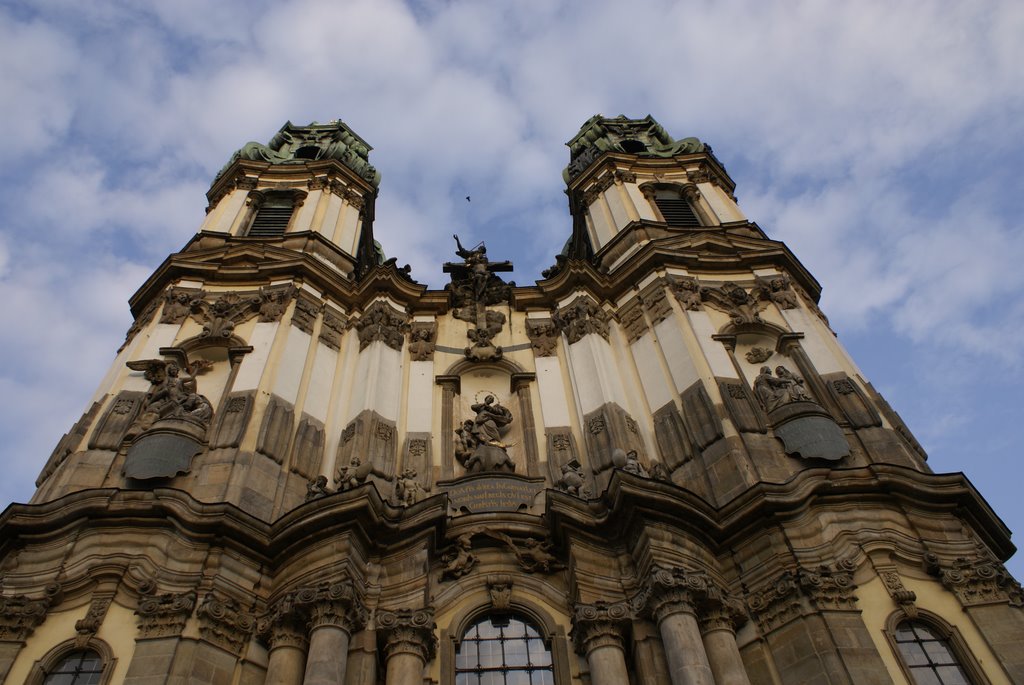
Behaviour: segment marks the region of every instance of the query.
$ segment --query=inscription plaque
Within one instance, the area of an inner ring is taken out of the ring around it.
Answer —
[[[437,483],[438,489],[448,493],[451,507],[456,513],[475,513],[493,511],[502,511],[511,512],[530,509],[534,500],[544,487],[544,478],[530,478],[513,474],[480,474]]]

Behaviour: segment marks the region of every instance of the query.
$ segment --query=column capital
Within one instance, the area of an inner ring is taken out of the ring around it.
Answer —
[[[432,607],[416,609],[378,610],[375,616],[376,633],[383,640],[385,660],[399,654],[412,654],[426,663],[433,659],[437,646],[437,638],[435,634],[434,611]]]
[[[633,607],[626,601],[611,603],[599,601],[592,604],[576,604],[573,611],[571,636],[574,642],[577,652],[586,655],[601,647],[612,646],[624,649],[627,628],[635,613]]]
[[[692,572],[679,567],[656,567],[649,574],[641,595],[641,601],[648,611],[659,623],[669,616],[679,613],[688,613],[697,617],[699,607],[710,599],[720,595],[722,591],[702,572]]]
[[[366,625],[368,613],[350,578],[334,582],[325,582],[318,585],[302,588],[294,594],[294,605],[307,616],[308,626],[311,631],[326,625],[340,628],[350,634],[359,631]]]

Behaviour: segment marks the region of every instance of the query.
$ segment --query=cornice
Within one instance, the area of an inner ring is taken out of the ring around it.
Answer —
[[[890,464],[875,464],[864,467],[841,469],[806,469],[784,483],[758,483],[718,509],[687,489],[616,471],[601,498],[585,502],[564,493],[549,491],[546,512],[555,540],[562,541],[571,533],[602,537],[627,536],[639,526],[655,522],[667,523],[692,535],[712,550],[725,550],[733,539],[764,526],[766,520],[798,516],[809,509],[843,501],[861,501],[871,498],[894,498],[916,508],[946,513],[953,512],[962,517],[999,559],[1005,560],[1015,552],[1008,529],[962,473],[932,474]]]
[[[715,156],[708,150],[699,152],[677,155],[673,157],[646,157],[611,151],[602,152],[584,171],[570,181],[567,187],[567,193],[575,192],[587,186],[603,173],[609,170],[626,169],[633,172],[663,173],[669,171],[682,171],[688,166],[701,163],[706,164],[710,176],[724,182],[726,190],[731,194],[735,192],[735,183]]]
[[[366,195],[372,195],[377,191],[372,185],[338,160],[331,159],[291,163],[285,165],[242,159],[237,159],[216,178],[206,194],[207,200],[212,204],[233,189],[239,178],[255,176],[266,184],[279,179],[294,179],[307,182],[325,174],[342,177],[346,184],[357,187]]]

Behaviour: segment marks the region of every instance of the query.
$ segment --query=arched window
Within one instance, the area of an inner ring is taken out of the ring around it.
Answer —
[[[104,685],[110,681],[117,660],[106,643],[93,638],[84,646],[75,646],[75,640],[69,640],[55,647],[33,665],[24,685]]]
[[[42,685],[97,685],[100,681],[103,671],[103,660],[96,651],[86,649],[69,653],[51,669],[47,671]]]
[[[454,659],[455,685],[555,685],[554,668],[551,649],[537,628],[527,620],[514,614],[487,614],[468,627],[460,640]]]
[[[901,612],[890,619],[887,634],[906,674],[915,685],[987,685],[988,681],[957,631],[930,612],[919,610],[919,614],[914,618],[907,617]]]

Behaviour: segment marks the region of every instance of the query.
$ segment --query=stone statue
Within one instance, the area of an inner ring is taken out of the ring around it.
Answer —
[[[416,469],[407,467],[395,481],[395,498],[400,506],[410,506],[420,501],[426,497],[426,491],[417,479],[418,474]]]
[[[327,486],[328,481],[326,476],[321,475],[311,480],[307,484],[307,493],[305,497],[306,502],[326,496],[332,493]]]
[[[491,275],[488,266],[489,262],[486,256],[486,247],[483,242],[471,250],[464,249],[456,233],[452,235],[457,245],[456,254],[464,259],[466,265],[469,269],[474,301],[482,301]]]
[[[513,420],[511,412],[496,401],[493,395],[487,395],[483,402],[470,406],[476,415],[472,422],[467,421],[462,428],[463,445],[458,446],[464,451],[468,449],[470,440],[465,435],[467,430],[475,443],[470,454],[462,464],[470,473],[489,472],[513,472],[516,466],[507,452],[507,445],[502,442],[502,432]]]
[[[806,391],[804,385],[804,380],[793,372],[780,365],[776,367],[775,371],[777,378],[783,381],[786,385],[786,389],[789,401],[793,402],[798,401],[813,401]]]
[[[626,464],[622,467],[624,471],[647,479],[649,476],[648,472],[638,458],[638,454],[636,450],[631,450],[626,453]]]
[[[487,531],[488,535],[504,542],[515,555],[520,566],[523,570],[529,573],[541,572],[548,573],[566,568],[551,552],[553,548],[552,543],[530,537],[525,538],[521,544],[516,544],[515,540],[506,534],[494,531]]]
[[[585,499],[590,497],[590,492],[588,486],[587,488],[582,468],[577,460],[574,459],[561,466],[561,476],[555,484],[558,489],[571,495]]]
[[[335,477],[334,481],[339,491],[346,491],[358,487],[364,483],[371,469],[371,464],[362,465],[361,459],[357,456],[353,456],[348,464],[339,468]]]
[[[758,277],[756,281],[758,288],[758,296],[762,299],[767,299],[773,302],[781,309],[792,309],[798,307],[797,295],[791,287],[791,283],[789,277],[785,275],[778,275],[768,278]]]
[[[770,412],[785,403],[788,396],[785,382],[773,376],[770,366],[762,366],[753,386],[754,392],[760,404],[766,412]]]
[[[449,578],[459,578],[469,573],[477,563],[478,559],[472,552],[472,533],[467,533],[458,537],[456,543],[446,552],[442,558],[445,563],[445,567],[442,573],[442,579]]]
[[[460,428],[456,429],[455,457],[459,464],[465,468],[468,460],[476,448],[480,444],[473,432],[473,421],[467,419]]]
[[[776,366],[775,377],[769,366],[762,366],[754,384],[754,392],[765,411],[770,412],[785,404],[792,402],[813,402],[812,398],[808,395],[804,387],[804,380],[794,373],[782,366]]]
[[[665,466],[660,462],[653,462],[650,469],[650,474],[653,479],[666,482],[671,482],[671,478],[669,473]]]
[[[128,362],[129,369],[144,371],[144,377],[152,384],[144,400],[143,409],[138,420],[139,428],[145,431],[160,419],[183,419],[204,427],[208,426],[213,413],[212,406],[205,397],[197,393],[196,374],[212,366],[210,362],[203,360],[196,361],[189,369],[182,369],[177,362],[156,359]]]

